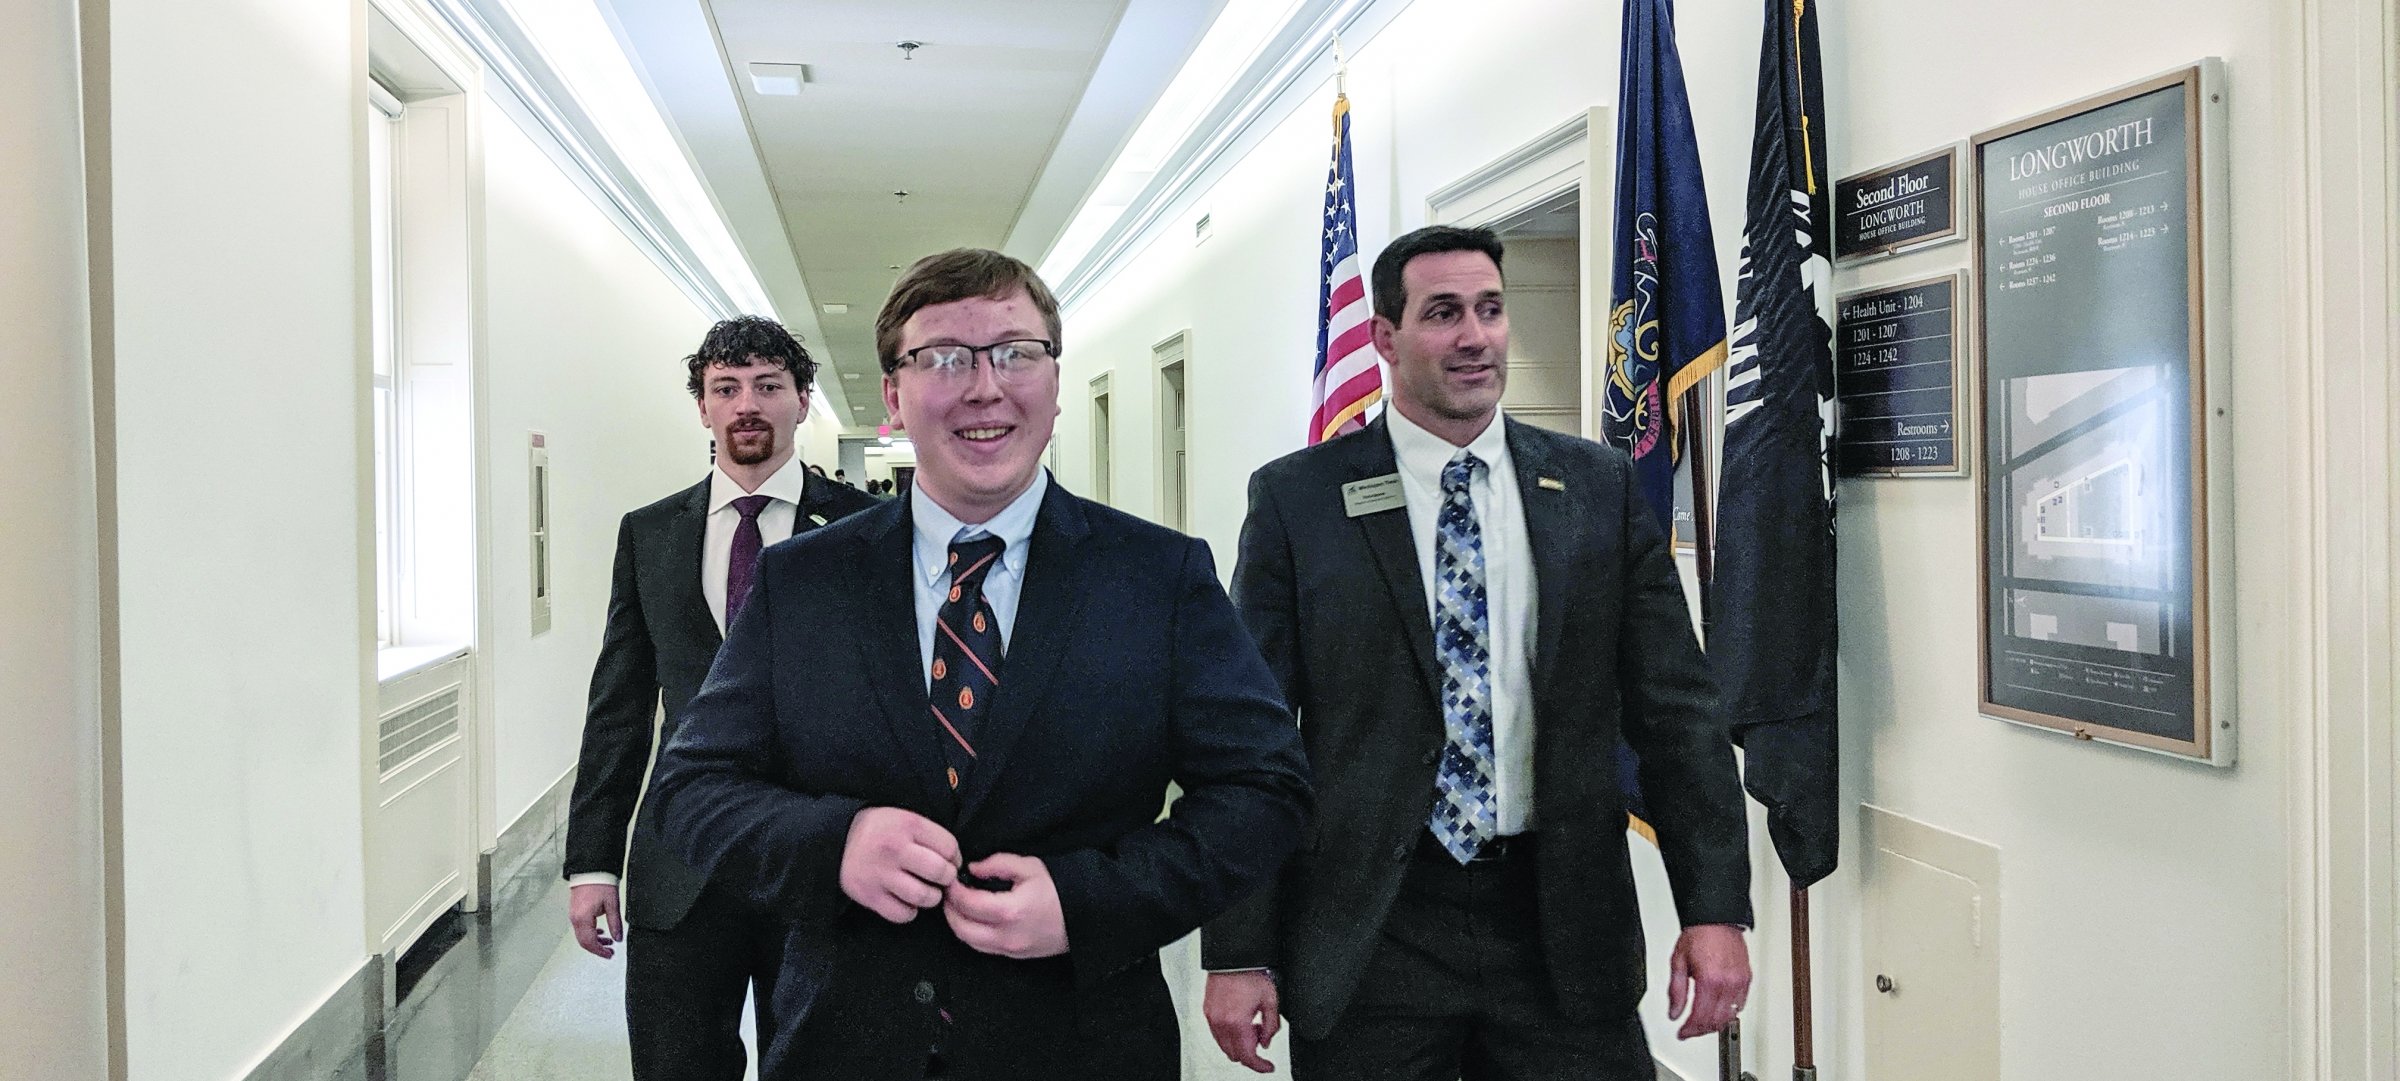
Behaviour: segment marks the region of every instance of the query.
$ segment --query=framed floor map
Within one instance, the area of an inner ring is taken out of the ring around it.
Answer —
[[[1982,711],[1987,715],[2106,742],[2230,765],[2232,746],[2229,494],[2209,479],[2229,478],[2223,289],[2224,105],[2219,64],[2213,59],[1974,136],[1981,417]]]

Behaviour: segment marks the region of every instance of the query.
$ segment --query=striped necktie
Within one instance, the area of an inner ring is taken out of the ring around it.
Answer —
[[[1003,540],[987,535],[949,545],[950,585],[937,612],[930,685],[931,711],[941,727],[949,787],[956,792],[976,761],[974,741],[979,720],[987,714],[999,684],[996,674],[1002,658],[1002,637],[995,612],[983,594],[983,582],[1003,553]]]

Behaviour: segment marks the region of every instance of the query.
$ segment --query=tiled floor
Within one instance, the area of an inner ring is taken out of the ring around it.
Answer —
[[[565,905],[565,885],[556,877],[554,860],[546,869],[538,861],[502,887],[490,918],[465,916],[462,938],[428,968],[400,1004],[389,1027],[329,1081],[459,1081],[468,1075],[554,954],[565,931],[558,914]]]
[[[327,1081],[630,1081],[623,1013],[623,960],[602,960],[582,952],[568,933],[563,916],[567,894],[554,855],[536,860],[502,888],[490,918],[461,917],[456,943],[428,967],[405,992],[390,1028]]]

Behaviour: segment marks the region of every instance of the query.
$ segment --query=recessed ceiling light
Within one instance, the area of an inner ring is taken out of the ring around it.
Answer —
[[[808,65],[800,64],[754,62],[747,66],[757,93],[770,96],[799,96],[803,85],[811,80]]]
[[[842,378],[846,380],[857,380],[862,377],[856,373],[843,373]]]
[[[821,305],[821,312],[830,315],[840,315],[847,314],[849,310],[849,305],[845,303],[825,303]]]

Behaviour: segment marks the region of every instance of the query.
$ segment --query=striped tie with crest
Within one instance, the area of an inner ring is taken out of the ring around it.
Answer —
[[[956,793],[970,772],[976,758],[974,742],[978,720],[987,713],[999,682],[996,674],[1001,662],[1002,642],[997,616],[983,594],[983,582],[1004,551],[1002,539],[986,535],[952,542],[949,549],[950,585],[937,612],[929,687],[932,713],[941,730],[949,787]]]

